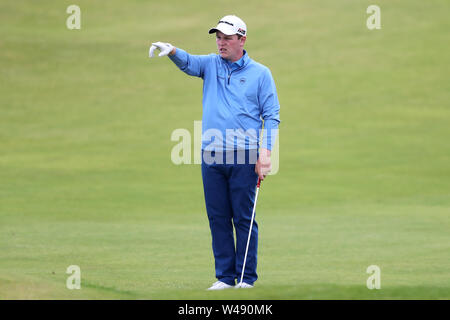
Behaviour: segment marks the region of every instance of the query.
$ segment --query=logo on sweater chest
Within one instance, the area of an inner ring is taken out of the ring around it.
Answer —
[[[240,77],[239,83],[242,85],[244,85],[246,81],[246,78],[242,77],[241,79]]]

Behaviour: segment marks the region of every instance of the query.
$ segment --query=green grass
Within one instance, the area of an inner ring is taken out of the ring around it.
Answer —
[[[200,1],[128,1],[126,5],[119,1],[97,2],[81,0],[82,30],[68,31],[65,26],[67,1],[18,1],[0,3],[0,212],[0,299],[450,299],[450,149],[447,141],[450,134],[450,40],[449,1],[380,1],[382,30],[369,31],[366,27],[368,1],[233,1],[209,3],[207,7]],[[166,58],[147,59],[150,42],[166,41],[195,54],[215,53],[215,41],[206,31],[230,10],[223,8],[239,8],[233,12],[242,17],[250,29],[246,48],[250,57],[270,67],[275,78],[281,106],[280,145],[280,171],[262,184],[256,217],[260,228],[258,273],[260,277],[254,289],[207,292],[203,290],[215,281],[209,229],[204,204],[199,165],[174,165],[170,159],[172,130],[184,127],[193,133],[193,121],[201,119],[202,80],[185,76]],[[67,266],[80,265],[82,290],[66,289]],[[381,269],[381,290],[367,290],[367,266],[378,265]]]

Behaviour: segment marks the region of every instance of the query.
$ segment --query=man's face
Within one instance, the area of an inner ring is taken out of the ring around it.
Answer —
[[[233,62],[239,60],[242,55],[243,47],[245,43],[246,37],[242,36],[239,40],[237,35],[226,35],[220,31],[216,31],[216,41],[219,53],[222,58],[229,60]]]

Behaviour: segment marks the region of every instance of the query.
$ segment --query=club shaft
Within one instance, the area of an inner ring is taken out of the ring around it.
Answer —
[[[249,245],[251,237],[252,227],[254,219],[256,206],[258,195],[260,187],[260,180],[258,180],[257,188],[256,191],[254,204],[253,209],[250,226],[249,231],[249,233],[247,242],[246,249],[244,257],[243,266],[242,270],[241,277],[239,284],[242,284],[244,275],[246,262]]]

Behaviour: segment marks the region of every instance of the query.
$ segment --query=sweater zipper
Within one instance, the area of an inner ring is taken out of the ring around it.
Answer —
[[[242,66],[243,67],[239,67],[239,68],[234,70],[230,72],[229,71],[228,78],[228,86],[230,83],[230,79],[233,72],[240,70],[244,67]]]
[[[227,81],[229,86],[230,83],[230,79],[232,71],[230,71],[230,67],[229,69],[228,65],[226,65],[228,72],[228,79]]]

